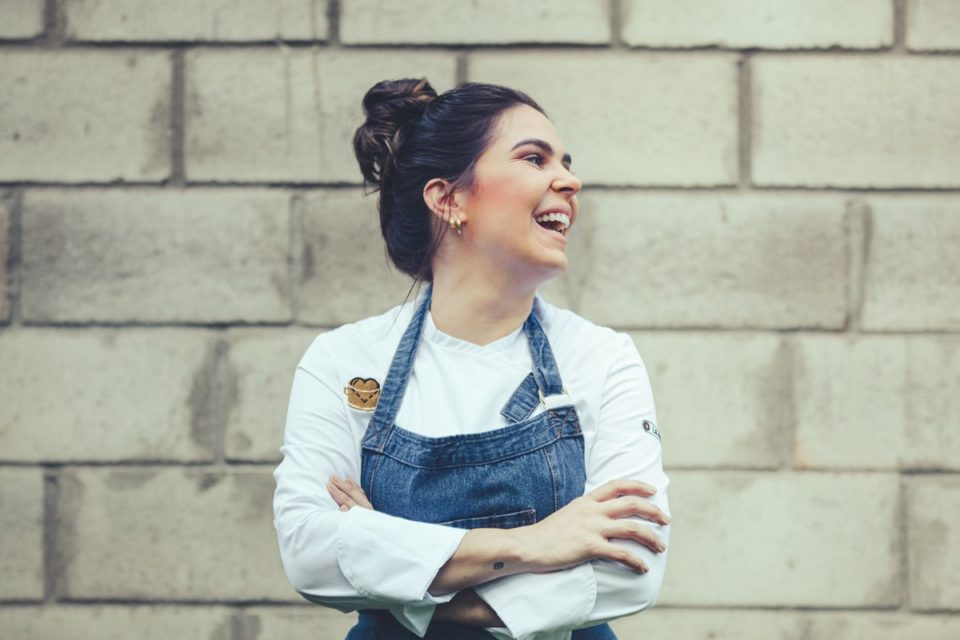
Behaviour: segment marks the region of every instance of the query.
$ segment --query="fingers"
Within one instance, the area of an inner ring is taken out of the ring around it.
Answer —
[[[649,484],[640,481],[625,479],[618,479],[609,481],[587,494],[598,501],[606,501],[624,495],[638,495],[648,497],[656,493],[656,488]]]
[[[344,491],[332,482],[327,484],[327,490],[338,506],[341,511],[346,511],[357,503]]]
[[[658,507],[650,501],[633,496],[621,496],[607,501],[602,504],[605,515],[612,518],[623,518],[631,516],[637,516],[661,525],[666,525],[670,523],[670,517]]]
[[[641,524],[633,520],[618,520],[611,524],[603,534],[608,539],[615,538],[632,540],[642,545],[655,553],[661,553],[666,550],[666,546],[655,532],[649,527]],[[617,547],[619,550],[623,547]]]
[[[373,508],[362,488],[350,478],[340,478],[333,474],[327,486],[328,491],[341,510],[345,511],[354,506],[358,506],[371,509]]]
[[[631,553],[623,547],[607,542],[598,555],[598,557],[607,559],[622,564],[631,569],[639,573],[644,574],[649,571],[648,565],[639,557]]]

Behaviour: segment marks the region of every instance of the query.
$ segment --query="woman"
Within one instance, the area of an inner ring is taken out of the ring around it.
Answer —
[[[567,268],[566,243],[578,215],[577,195],[581,188],[559,135],[536,102],[525,94],[495,85],[467,83],[439,96],[424,79],[379,82],[363,98],[366,121],[356,132],[353,145],[366,183],[378,189],[381,229],[393,263],[426,286],[417,299],[388,312],[320,335],[304,354],[294,376],[274,505],[282,558],[291,583],[307,599],[345,611],[361,610],[359,622],[347,638],[519,638],[596,640],[615,638],[605,621],[640,610],[653,603],[662,580],[669,520],[654,407],[644,366],[630,339],[541,301],[536,287]]]

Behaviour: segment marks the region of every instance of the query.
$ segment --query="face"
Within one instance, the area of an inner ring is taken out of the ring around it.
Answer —
[[[578,211],[577,194],[583,184],[570,172],[570,158],[553,124],[541,112],[522,104],[504,112],[498,122],[490,145],[476,163],[473,187],[463,200],[461,208],[465,221],[463,237],[456,240],[469,242],[472,256],[509,270],[511,277],[529,279],[538,284],[563,271],[567,265],[566,247],[568,235],[576,219]]]

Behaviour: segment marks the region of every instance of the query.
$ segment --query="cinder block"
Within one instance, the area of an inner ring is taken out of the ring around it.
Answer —
[[[906,24],[905,41],[908,48],[912,50],[960,50],[960,4],[953,0],[906,0]]]
[[[960,476],[943,476],[939,477],[918,477],[909,479],[907,486],[907,522],[908,526],[910,578],[909,587],[911,607],[915,610],[960,610],[960,513]]]
[[[352,137],[356,128],[363,123],[361,101],[367,90],[382,79],[426,76],[439,92],[448,88],[455,82],[455,57],[448,53],[357,51],[251,50],[195,50],[188,55],[186,68],[185,159],[187,177],[193,181],[340,182],[361,183],[361,176],[353,154]]]
[[[907,345],[903,339],[835,336],[805,336],[794,341],[795,367],[795,396],[793,402],[796,413],[794,464],[801,468],[831,467],[868,469],[895,468],[911,457],[907,440]]]
[[[888,469],[960,469],[960,435],[955,428],[960,422],[960,400],[955,392],[960,386],[960,339],[924,337],[859,337],[803,336],[795,341],[795,399],[796,423],[795,466],[811,468]]]
[[[733,184],[738,177],[737,73],[735,56],[725,54],[680,56],[563,51],[559,52],[497,52],[472,54],[468,61],[469,80],[502,84],[527,92],[540,104],[555,123],[568,151],[573,156],[573,171],[588,184],[697,186]]]
[[[803,327],[836,328],[844,326],[847,304],[844,205],[838,198],[809,196],[657,195],[609,191],[591,193],[582,199],[581,214],[569,234],[570,268],[552,287],[553,299],[598,323],[621,328],[798,328]]]
[[[479,44],[486,45],[527,43],[602,44],[610,41],[610,20],[607,3],[560,0],[549,3],[529,2],[514,2],[510,0],[476,0],[469,2],[454,0],[410,0],[400,3],[387,0],[352,0],[341,4],[340,37],[345,44]]]
[[[898,330],[960,331],[960,213],[960,198],[935,196],[927,198],[872,199],[869,204],[871,211],[871,237],[863,296],[862,326],[869,330]]]
[[[204,470],[177,468],[91,468],[66,471],[61,477],[59,515],[62,526],[56,532],[56,546],[60,553],[61,573],[58,586],[59,596],[75,599],[120,598],[124,599],[231,600],[303,601],[290,588],[280,562],[270,506],[274,485],[269,469]]]
[[[225,450],[229,460],[280,462],[279,449],[283,442],[285,419],[295,367],[317,334],[315,330],[282,329],[273,331],[241,332],[230,336],[227,362],[230,378],[236,381],[236,395],[227,420]]]
[[[619,638],[633,638],[656,637],[682,640],[808,640],[802,633],[803,624],[800,616],[792,612],[768,611],[673,609],[663,609],[654,607],[632,616],[614,621],[610,625]],[[669,562],[665,580],[670,581],[672,577],[672,558]]]
[[[957,391],[960,387],[960,336],[945,337],[938,339],[914,338],[907,340],[907,371],[909,386],[906,391],[908,407],[907,430],[904,439],[912,444],[913,457],[910,466],[922,469],[943,469],[960,470],[960,399]]]
[[[140,640],[167,640],[171,638],[223,640],[231,639],[231,614],[227,608],[214,606],[154,606],[74,605],[49,605],[41,607],[0,607],[0,625],[9,637],[36,640],[127,640],[133,636]]]
[[[0,600],[8,599],[27,600],[44,598],[44,561],[43,554],[44,524],[43,520],[44,506],[44,485],[43,470],[38,468],[0,468],[0,560]],[[0,373],[8,367],[5,357]],[[14,635],[10,637],[30,637]]]
[[[44,27],[44,3],[37,0],[0,0],[0,38],[8,38],[12,39],[31,38],[42,34]]]
[[[856,0],[851,2],[837,3],[830,0],[783,0],[773,3],[756,0],[723,0],[704,3],[697,0],[674,0],[667,2],[656,0],[625,0],[623,7],[623,39],[629,45],[653,47],[690,47],[717,46],[733,48],[802,49],[837,47],[867,49],[891,45],[893,41],[893,4],[887,0]]]
[[[324,40],[328,37],[327,0],[246,0],[242,3],[225,0],[167,0],[162,3],[145,3],[140,0],[72,0],[65,4],[68,39],[76,40],[111,41],[225,41]]]
[[[0,137],[0,181],[86,182],[91,181],[160,181],[169,177],[171,164],[171,61],[168,53],[136,51],[108,50],[11,50],[0,53],[0,122],[5,122],[5,134]]]
[[[621,638],[659,637],[674,640],[835,640],[900,640],[920,638],[927,640],[954,640],[960,632],[960,620],[957,616],[876,612],[809,612],[730,609],[667,609],[655,608],[611,623],[614,630]],[[671,574],[668,568],[667,581]]]
[[[785,437],[791,418],[789,402],[789,358],[780,339],[772,335],[752,334],[662,333],[633,333],[634,340],[648,370],[655,397],[660,430],[663,435],[665,463],[672,468],[688,466],[703,467],[775,468],[782,464]]]
[[[901,583],[899,545],[899,482],[896,474],[802,474],[674,471],[671,475],[670,498],[673,522],[667,578],[659,602],[671,606],[775,606],[841,608],[894,606],[899,603]]]
[[[8,322],[10,314],[9,293],[9,277],[8,270],[10,255],[13,199],[12,195],[0,192],[0,323]]]
[[[404,302],[411,287],[412,279],[393,267],[386,255],[385,244],[380,231],[375,194],[364,198],[359,190],[335,190],[310,193],[303,201],[303,212],[305,247],[305,269],[298,293],[300,320],[311,324],[334,326],[382,312]]]
[[[818,640],[901,640],[914,638],[928,640],[952,640],[960,634],[960,617],[943,615],[910,615],[898,613],[852,613],[818,614],[806,616],[809,625],[807,634],[800,637]]]
[[[22,318],[36,322],[285,322],[291,318],[289,270],[290,250],[289,195],[278,191],[173,190],[85,191],[33,191],[25,196],[23,222]]]
[[[960,117],[960,66],[955,59],[940,57],[814,56],[773,56],[756,57],[751,64],[752,108],[752,159],[754,184],[766,186],[851,187],[960,187]]]
[[[215,355],[210,333],[191,330],[101,330],[25,329],[0,332],[0,461],[39,462],[150,460],[200,461],[212,459],[215,443]]]
[[[286,640],[343,640],[350,629],[357,621],[357,613],[342,613],[336,610],[319,606],[307,607],[254,607],[245,609],[237,613],[237,626],[241,629],[258,629],[260,635],[249,637],[272,638],[282,638]]]

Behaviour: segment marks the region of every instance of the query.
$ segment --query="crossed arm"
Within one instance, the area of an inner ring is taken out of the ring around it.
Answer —
[[[503,626],[503,622],[492,608],[478,596],[472,587],[504,576],[527,572],[542,573],[564,569],[597,559],[613,560],[641,574],[650,570],[645,562],[627,549],[609,542],[614,538],[635,540],[655,553],[666,551],[662,540],[648,527],[626,518],[634,515],[662,525],[669,524],[669,517],[655,505],[644,499],[657,493],[652,485],[632,480],[614,480],[575,500],[537,524],[510,530],[480,529],[469,531],[454,554],[441,568],[428,591],[433,595],[460,591],[452,600],[437,607],[433,618],[484,627]],[[362,488],[349,478],[340,478],[334,475],[326,487],[342,511],[357,508],[373,509]],[[552,540],[548,547],[537,544],[537,540]]]
[[[665,568],[663,546],[668,541],[666,479],[662,471],[659,440],[642,428],[643,420],[656,420],[645,370],[635,351],[618,360],[606,377],[601,405],[587,423],[593,432],[586,452],[587,478],[586,494],[535,525],[511,530],[479,529],[468,532],[400,519],[346,502],[346,490],[337,498],[325,481],[332,473],[341,478],[358,476],[358,445],[345,417],[328,409],[343,404],[333,383],[299,368],[294,380],[282,461],[276,472],[275,516],[282,558],[293,586],[308,599],[346,611],[372,607],[389,608],[405,626],[422,634],[432,618],[490,627],[506,626],[510,637],[525,638],[547,630],[591,625],[635,612],[653,603]]]

